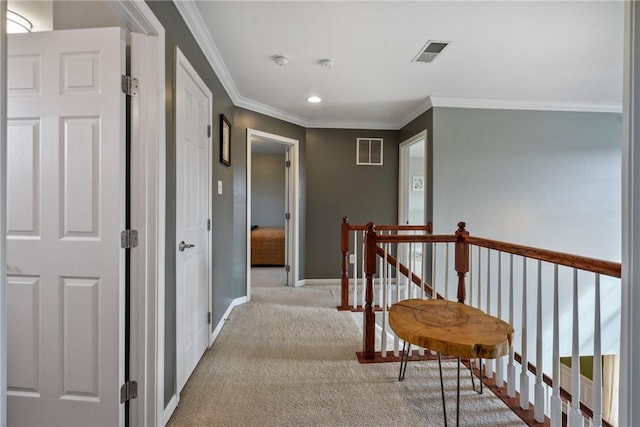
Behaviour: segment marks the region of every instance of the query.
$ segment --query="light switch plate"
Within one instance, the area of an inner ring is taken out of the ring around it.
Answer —
[[[223,193],[223,188],[222,181],[218,179],[217,184],[218,195],[222,195]]]

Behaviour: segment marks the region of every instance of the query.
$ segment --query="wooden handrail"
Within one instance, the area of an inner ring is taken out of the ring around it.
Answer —
[[[613,262],[580,256],[570,254],[509,243],[479,237],[467,236],[464,240],[470,244],[525,257],[574,268],[582,270],[614,277],[621,278],[621,264]]]
[[[399,270],[401,274],[408,278],[410,271],[408,267],[401,263],[392,255],[387,253],[386,255],[387,261],[390,265]],[[433,289],[430,285],[423,281],[421,277],[413,273],[411,276],[411,281],[415,284],[419,286],[429,293],[430,296],[433,295]],[[382,248],[378,246],[377,249],[377,254],[384,259],[386,251]],[[441,299],[445,299],[442,295],[436,293],[436,298]]]

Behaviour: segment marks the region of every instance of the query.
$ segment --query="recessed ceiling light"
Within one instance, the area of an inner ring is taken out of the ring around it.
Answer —
[[[307,102],[312,103],[319,103],[323,100],[319,97],[317,96],[311,96],[307,98]]]

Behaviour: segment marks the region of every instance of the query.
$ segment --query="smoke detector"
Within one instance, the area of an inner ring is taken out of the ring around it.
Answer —
[[[279,66],[286,66],[290,60],[285,56],[279,55],[281,56],[275,56],[273,59],[275,63]]]
[[[442,41],[437,41],[429,40],[425,46],[420,50],[412,62],[419,62],[428,63],[432,62],[435,58],[437,56],[447,47],[450,42]]]
[[[325,60],[320,60],[319,63],[321,67],[322,68],[328,70],[333,68],[334,62],[333,60],[329,59],[323,59]]]

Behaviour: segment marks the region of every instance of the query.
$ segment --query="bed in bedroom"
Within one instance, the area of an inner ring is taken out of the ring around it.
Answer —
[[[254,227],[251,232],[251,266],[283,266],[285,262],[285,231],[283,227]]]

